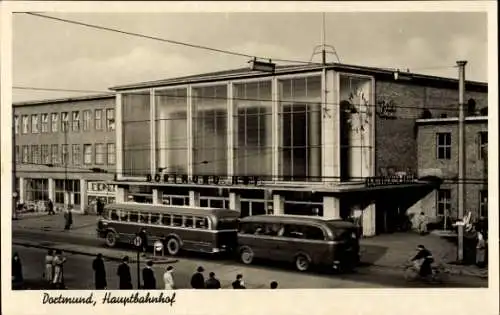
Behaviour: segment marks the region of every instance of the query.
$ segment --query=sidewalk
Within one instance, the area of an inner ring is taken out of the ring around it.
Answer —
[[[398,233],[381,235],[371,238],[366,238],[361,240],[361,256],[363,262],[374,265],[383,267],[398,268],[416,254],[416,247],[421,244],[428,248],[432,253],[436,262],[445,266],[448,271],[452,274],[466,275],[487,278],[488,274],[487,269],[483,270],[475,266],[461,265],[454,265],[449,263],[457,260],[457,246],[443,238],[433,234],[429,234],[424,236],[410,232],[405,233]]]
[[[390,268],[400,268],[410,258],[414,255],[417,245],[421,244],[428,248],[433,254],[437,263],[445,265],[448,270],[451,274],[459,274],[487,278],[487,270],[481,270],[475,266],[453,265],[448,263],[456,260],[457,249],[455,245],[445,239],[433,234],[422,236],[411,232],[380,235],[372,238],[363,238],[361,241],[361,259],[363,263],[376,266]],[[64,219],[63,214],[52,215],[23,217],[13,222],[13,229],[24,230],[36,230],[51,233],[63,233],[64,224]],[[95,238],[96,228],[98,217],[95,215],[88,215],[74,214],[73,219],[74,223],[70,231],[64,232],[83,238]],[[77,247],[79,246],[68,244],[59,244],[65,252],[73,250],[71,246]],[[102,249],[102,254],[105,255],[105,251],[117,252],[116,250],[106,249]]]

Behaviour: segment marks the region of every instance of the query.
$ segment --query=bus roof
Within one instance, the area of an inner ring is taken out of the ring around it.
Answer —
[[[240,220],[242,222],[284,222],[288,223],[307,222],[325,223],[331,226],[339,228],[345,227],[346,228],[356,226],[352,223],[341,219],[336,220],[317,216],[293,215],[256,215],[254,216],[249,216],[245,217]]]
[[[238,211],[226,209],[185,206],[158,205],[145,204],[139,203],[133,203],[115,203],[106,205],[104,209],[128,210],[132,210],[142,212],[164,212],[187,213],[195,215],[205,215],[209,214],[218,215],[239,217],[241,215]]]

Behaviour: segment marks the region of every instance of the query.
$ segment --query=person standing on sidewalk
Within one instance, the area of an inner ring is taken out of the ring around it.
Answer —
[[[51,215],[55,214],[54,210],[54,206],[52,201],[50,198],[48,201],[47,207],[49,216],[50,215]]]
[[[143,253],[143,256],[146,256],[147,247],[148,245],[148,241],[147,232],[145,228],[142,228],[140,232],[139,231],[139,235],[142,241],[141,245]]]
[[[244,285],[243,276],[242,274],[238,274],[236,277],[236,279],[232,284],[233,289],[246,289],[246,287]]]
[[[18,254],[19,253],[14,253],[12,259],[12,280],[13,284],[17,284],[22,285],[23,281],[24,281],[23,276],[22,265],[21,260]]]
[[[129,290],[133,289],[132,284],[130,269],[128,265],[129,261],[129,258],[130,257],[127,256],[123,257],[122,262],[119,266],[117,270],[117,274],[119,277],[119,289],[122,290]]]
[[[98,252],[97,256],[93,262],[92,266],[95,274],[95,286],[96,290],[101,290],[106,289],[107,285],[105,266],[104,262],[102,258],[102,254]]]
[[[204,268],[201,266],[200,265],[197,269],[197,272],[194,274],[193,275],[191,279],[191,287],[194,289],[204,289],[205,287],[205,281],[203,273],[204,272]]]
[[[156,281],[154,273],[154,270],[152,269],[153,263],[150,259],[146,265],[142,272],[143,280],[143,288],[149,290],[155,290],[156,288]]]
[[[215,279],[215,274],[214,272],[210,272],[209,275],[209,279],[207,279],[206,284],[205,283],[207,289],[221,289],[221,285],[219,280],[216,277]]]
[[[65,230],[69,230],[70,229],[72,224],[73,224],[72,211],[71,206],[67,206],[69,207],[65,210],[64,219],[65,217]]]
[[[479,268],[483,268],[485,267],[486,255],[486,243],[484,239],[483,235],[481,232],[477,232],[477,236],[476,255],[476,264]]]
[[[49,284],[53,281],[54,266],[53,264],[55,256],[54,255],[54,251],[51,249],[49,249],[47,254],[45,257],[45,263],[43,275],[44,280],[48,282]]]
[[[64,279],[64,272],[63,265],[66,261],[66,258],[62,256],[62,251],[60,250],[56,250],[56,255],[53,262],[54,266],[53,285],[58,289],[63,289],[65,288]]]
[[[165,273],[164,272],[163,278],[164,282],[165,290],[174,290],[175,288],[175,284],[173,274],[174,269],[172,266],[168,266]]]

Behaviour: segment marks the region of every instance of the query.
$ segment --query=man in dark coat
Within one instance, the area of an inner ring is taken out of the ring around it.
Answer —
[[[50,198],[48,201],[47,207],[49,216],[50,215],[51,215],[55,214],[54,210],[54,206],[52,201]]]
[[[14,253],[13,257],[12,258],[12,280],[13,284],[17,284],[19,285],[23,283],[23,279],[22,264],[19,256],[18,253]]]
[[[148,244],[148,240],[147,233],[145,228],[142,228],[139,234],[142,240],[141,249],[142,247],[142,249],[144,257],[147,249]]]
[[[107,285],[106,275],[104,262],[102,258],[102,254],[98,253],[97,256],[93,262],[93,268],[95,275],[95,284],[96,290],[101,290],[106,289]]]
[[[99,216],[102,215],[104,207],[104,205],[100,198],[97,198],[96,203],[96,211]]]
[[[197,272],[194,274],[193,275],[191,279],[191,284],[192,288],[197,289],[204,289],[205,287],[205,280],[203,275],[204,269],[204,268],[200,266],[200,267],[197,268]]]
[[[209,277],[206,282],[206,288],[209,289],[220,289],[221,287],[220,281],[219,280],[215,278],[215,274],[214,272],[210,272]]]
[[[236,279],[232,284],[233,289],[245,289],[244,283],[243,280],[243,275],[239,274],[236,277]]]
[[[122,263],[119,266],[117,272],[118,277],[119,275],[119,289],[124,290],[129,290],[133,289],[131,279],[130,267],[128,266],[129,258],[130,257],[126,256],[122,259]]]
[[[152,289],[156,289],[156,280],[154,275],[154,271],[152,268],[153,264],[152,260],[148,261],[146,266],[143,270],[142,272],[143,280],[143,288],[151,290]]]

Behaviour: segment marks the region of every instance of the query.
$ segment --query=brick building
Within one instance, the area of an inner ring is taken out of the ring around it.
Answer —
[[[337,64],[278,67],[274,74],[241,69],[114,87],[116,94],[116,144],[117,202],[132,200],[156,204],[160,203],[231,208],[241,211],[242,216],[267,213],[282,214],[319,215],[332,218],[360,217],[364,235],[373,235],[393,229],[401,213],[418,206],[418,201],[431,193],[439,185],[435,181],[419,180],[418,137],[421,124],[417,119],[425,117],[458,116],[458,80],[408,73],[395,74],[392,70]],[[477,108],[487,108],[487,83],[466,82],[466,98],[474,99]]]
[[[450,118],[433,118],[417,120],[418,132],[418,165],[419,173],[426,174],[439,173],[445,180],[438,190],[433,191],[414,205],[435,221],[443,224],[452,222],[457,219],[458,203],[458,150],[459,146],[458,139],[458,117]],[[466,170],[465,177],[465,214],[471,212],[472,221],[481,216],[488,217],[488,117],[480,113],[475,113],[465,119],[465,152],[466,156],[465,165]]]
[[[16,189],[21,203],[41,205],[41,201],[52,200],[56,206],[73,205],[75,211],[83,211],[88,204],[98,196],[107,202],[114,202],[114,186],[106,183],[114,178],[115,162],[115,99],[113,94],[37,101],[13,103],[15,144]],[[109,171],[108,173],[96,172],[101,170]]]

